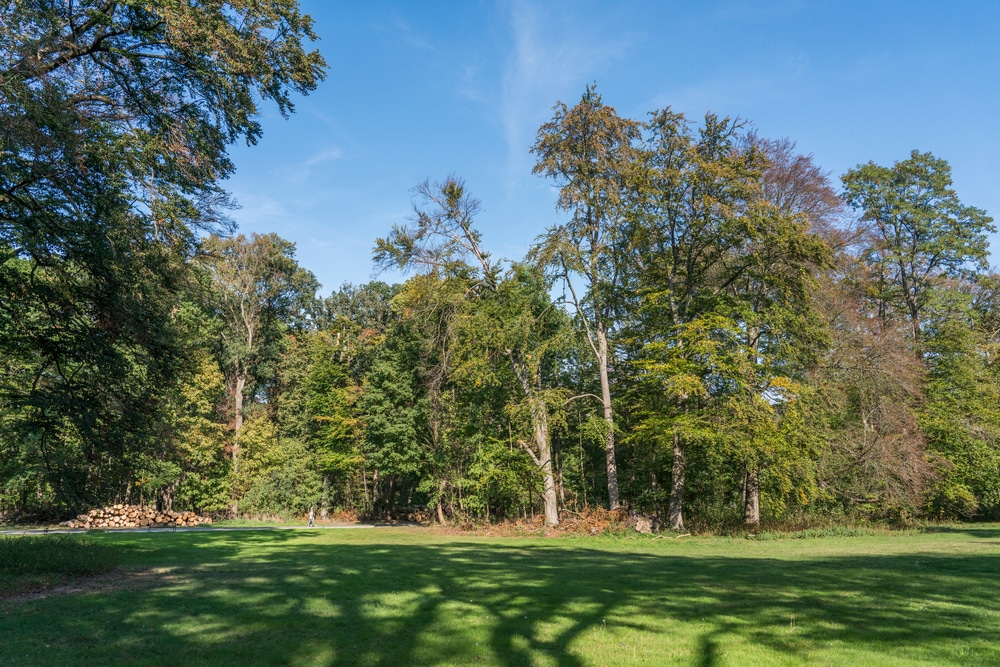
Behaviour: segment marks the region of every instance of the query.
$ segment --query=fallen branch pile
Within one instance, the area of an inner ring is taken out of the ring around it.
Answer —
[[[211,524],[213,519],[188,511],[179,512],[171,511],[160,511],[149,507],[117,504],[106,508],[92,510],[87,513],[78,515],[76,519],[60,523],[59,525],[77,529],[156,527],[186,527]]]

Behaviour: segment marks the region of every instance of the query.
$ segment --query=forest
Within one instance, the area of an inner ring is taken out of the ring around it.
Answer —
[[[835,522],[1000,519],[1000,281],[988,264],[992,217],[958,198],[946,159],[916,150],[888,166],[865,162],[835,178],[788,139],[762,137],[745,121],[713,114],[691,119],[667,106],[639,119],[623,117],[590,85],[575,102],[556,104],[531,146],[536,176],[556,188],[561,222],[533,240],[523,258],[498,258],[476,221],[481,205],[459,175],[433,175],[413,188],[414,214],[372,237],[372,266],[408,275],[403,283],[345,284],[327,295],[279,233],[241,235],[226,215],[234,204],[223,183],[235,168],[226,148],[260,138],[259,107],[273,104],[284,115],[323,79],[328,65],[309,45],[314,27],[294,2],[91,2],[12,3],[0,27],[0,518],[55,518],[111,503],[146,504],[223,516],[349,515],[374,518],[409,517],[464,526],[531,518],[549,525],[597,507],[652,515],[671,531]]]

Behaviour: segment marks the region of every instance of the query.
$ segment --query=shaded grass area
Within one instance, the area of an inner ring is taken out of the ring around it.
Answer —
[[[605,538],[491,539],[439,535],[418,530],[303,531],[102,535],[99,542],[123,546],[126,568],[164,568],[170,575],[142,590],[121,589],[8,604],[0,612],[0,664],[35,665],[89,664],[412,665],[581,665],[1000,664],[1000,597],[995,582],[1000,570],[1000,527],[983,525],[930,533],[764,541],[711,538],[675,540]]]
[[[82,577],[110,572],[118,566],[121,559],[121,549],[107,542],[100,542],[86,537],[68,536],[46,536],[0,537],[0,598],[14,596],[53,586]]]

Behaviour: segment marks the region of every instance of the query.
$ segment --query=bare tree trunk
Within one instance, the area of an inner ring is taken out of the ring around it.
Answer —
[[[437,513],[438,522],[442,525],[446,524],[446,518],[444,514],[444,490],[445,492],[447,481],[441,480],[439,488],[439,496],[436,509]]]
[[[234,517],[238,515],[238,500],[236,490],[241,452],[240,435],[244,422],[243,405],[243,392],[247,382],[247,373],[239,372],[236,377],[234,391],[234,418],[232,452],[232,462],[234,486],[232,490],[231,507],[231,515]]]
[[[921,332],[919,307],[915,296],[913,293],[905,266],[902,261],[898,261],[898,266],[900,271],[901,285],[903,289],[904,297],[910,317],[910,321],[913,338],[913,344],[918,358],[922,358],[921,345]]]
[[[175,487],[174,483],[166,486],[162,490],[163,509],[166,511],[172,511],[174,498]]]
[[[745,482],[744,517],[746,525],[756,527],[760,525],[760,489],[759,468],[755,466],[748,466],[746,471]]]
[[[529,445],[521,444],[543,473],[543,489],[542,493],[545,521],[546,525],[554,526],[559,524],[558,499],[556,488],[553,459],[553,451],[551,443],[548,422],[548,410],[547,405],[538,388],[538,377],[531,377],[527,366],[513,350],[507,348],[506,353],[516,376],[521,384],[524,395],[528,402],[532,422],[534,441],[534,452]]]
[[[389,489],[385,507],[385,518],[392,518],[392,510],[395,503],[395,499],[397,492],[397,475],[392,475],[389,480]]]
[[[620,508],[619,490],[615,451],[614,422],[609,380],[608,359],[609,354],[607,336],[602,323],[599,323],[596,329],[598,344],[598,358],[603,408],[607,431],[605,443],[609,506],[612,511]]]
[[[557,455],[557,481],[559,498],[559,502],[562,507],[566,506],[565,486],[563,466],[563,451],[560,449]]]
[[[234,392],[234,441],[232,451],[233,473],[238,473],[239,467],[239,460],[240,450],[239,435],[244,423],[244,410],[243,406],[244,400],[243,392],[247,381],[246,375],[241,373],[236,378]]]
[[[760,463],[750,464],[748,463],[746,467],[744,501],[744,517],[746,525],[755,527],[760,525]],[[756,365],[760,363],[759,351],[761,331],[759,327],[752,327],[747,331],[751,337],[749,341],[753,356],[751,362]]]
[[[679,435],[675,429],[673,436],[673,454],[671,488],[668,512],[671,531],[684,532],[684,527],[682,511],[685,483],[686,461],[684,452]]]
[[[330,478],[329,473],[323,473],[323,487],[321,501],[321,510],[320,515],[321,519],[325,520],[329,518],[329,512]]]
[[[558,501],[555,482],[551,443],[549,437],[547,414],[547,408],[544,402],[539,399],[533,406],[532,413],[535,429],[535,437],[538,450],[538,461],[543,473],[543,497],[545,524],[551,526],[559,525]]]

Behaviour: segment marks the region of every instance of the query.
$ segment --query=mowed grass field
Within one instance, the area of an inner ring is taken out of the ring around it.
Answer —
[[[499,538],[447,535],[424,529],[380,529],[96,535],[94,541],[121,546],[122,566],[72,592],[0,600],[0,665],[562,665],[1000,665],[1000,525],[976,525],[897,534],[760,541],[734,538],[687,537],[679,539],[605,537]]]

